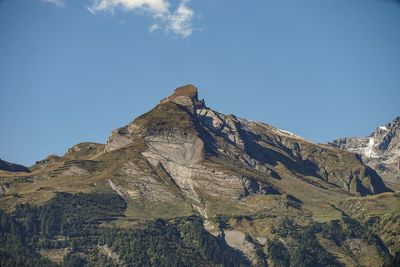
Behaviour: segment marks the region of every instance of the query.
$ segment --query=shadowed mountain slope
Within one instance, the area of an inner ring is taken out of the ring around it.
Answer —
[[[13,163],[8,162],[0,159],[0,170],[10,172],[29,172],[29,168],[25,167],[25,166]]]

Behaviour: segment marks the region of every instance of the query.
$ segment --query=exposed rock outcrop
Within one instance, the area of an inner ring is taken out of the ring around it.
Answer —
[[[198,97],[198,91],[196,87],[192,85],[186,85],[176,89],[172,95],[160,101],[160,104],[162,104],[170,101],[180,105],[185,106],[191,108],[195,107],[198,108],[205,107],[205,105],[204,100],[199,100]]]
[[[378,172],[389,184],[396,185],[400,185],[400,117],[396,117],[392,122],[378,128],[367,137],[351,137],[338,139],[331,142],[330,145],[347,150],[354,153],[359,154],[364,162]]]

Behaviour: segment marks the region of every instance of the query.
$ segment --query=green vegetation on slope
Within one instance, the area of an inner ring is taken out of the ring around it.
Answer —
[[[173,219],[139,220],[135,227],[116,227],[115,222],[124,216],[127,206],[125,200],[115,193],[99,193],[83,194],[57,193],[54,198],[41,206],[33,206],[28,204],[18,205],[14,211],[8,214],[0,211],[0,266],[246,266],[250,264],[242,254],[228,246],[222,237],[216,237],[207,232],[204,228],[202,219],[196,216],[182,217]],[[299,225],[290,218],[284,217],[282,221],[274,226],[267,242],[262,244],[252,235],[246,233],[246,241],[254,246],[258,266],[330,266],[358,265],[363,266],[396,266],[399,261],[399,251],[394,251],[390,254],[387,246],[376,233],[382,232],[377,219],[370,219],[366,225],[344,214],[341,219],[322,223],[315,222]],[[215,221],[220,228],[231,228],[230,222],[245,223],[251,225],[259,224],[259,220],[272,219],[276,216],[250,216],[235,219],[220,215]],[[358,247],[362,247],[365,252],[360,252]]]
[[[169,221],[160,219],[149,222],[140,228],[126,229],[117,228],[108,223],[123,215],[126,208],[125,200],[115,194],[81,194],[58,193],[55,197],[43,206],[19,205],[12,214],[0,213],[0,258],[1,266],[114,266],[244,266],[248,265],[241,255],[228,246],[218,238],[211,235],[204,229],[202,220],[197,217],[180,218]],[[64,255],[62,262],[51,262],[38,253],[63,249]]]
[[[267,249],[274,266],[344,266],[350,263],[333,255],[331,251],[340,250],[345,254],[353,258],[351,265],[372,266],[394,266],[395,259],[391,255],[388,249],[379,237],[372,232],[358,221],[343,214],[342,220],[334,220],[329,222],[321,223],[314,222],[304,227],[299,226],[287,219],[285,223],[275,230],[276,236],[274,240],[268,242]],[[359,254],[357,252],[358,248],[354,248],[353,243],[357,243],[370,254],[377,254],[376,259],[380,259],[380,262],[371,261],[371,259],[364,259],[367,253]]]

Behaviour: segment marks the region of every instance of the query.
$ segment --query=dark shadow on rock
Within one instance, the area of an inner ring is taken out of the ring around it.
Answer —
[[[374,188],[374,192],[372,193],[377,194],[387,192],[394,192],[394,191],[387,187],[383,181],[383,180],[378,174],[376,171],[369,167],[367,167],[365,174],[367,176],[371,177],[371,180],[370,178],[372,188]]]
[[[244,130],[240,130],[239,133],[245,142],[245,149],[247,154],[259,162],[275,166],[280,162],[287,166],[291,170],[303,175],[316,177],[322,179],[321,175],[318,174],[319,168],[317,164],[308,159],[304,160],[299,160],[293,159],[287,156],[272,149],[261,146],[257,142],[261,140],[260,136]],[[288,154],[292,154],[288,148],[280,147],[282,149],[287,150],[286,153]]]

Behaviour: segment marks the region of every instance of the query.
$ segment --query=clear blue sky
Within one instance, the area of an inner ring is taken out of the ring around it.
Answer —
[[[111,130],[126,124],[139,115],[149,110],[176,87],[189,83],[195,84],[208,105],[218,111],[265,122],[296,133],[317,142],[325,142],[338,137],[367,135],[377,127],[400,115],[400,2],[385,0],[191,0],[155,0],[145,7],[138,5],[136,0],[119,0],[120,6],[107,5],[108,0],[95,1],[91,0],[1,0],[0,8],[0,158],[28,165],[51,154],[62,154],[70,147],[78,142],[91,141],[105,143]]]

